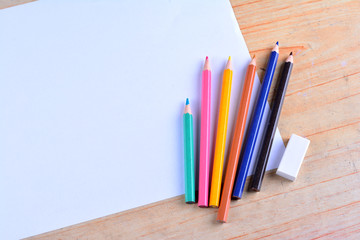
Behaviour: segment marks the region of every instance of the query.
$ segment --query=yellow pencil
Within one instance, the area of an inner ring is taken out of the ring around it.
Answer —
[[[215,150],[212,176],[209,205],[212,207],[219,207],[219,202],[221,190],[222,174],[223,170],[225,150],[226,138],[227,127],[228,121],[228,117],[230,102],[231,87],[233,70],[232,72],[231,56],[229,57],[223,76],[222,88],[221,95],[219,111],[217,132],[215,146]]]

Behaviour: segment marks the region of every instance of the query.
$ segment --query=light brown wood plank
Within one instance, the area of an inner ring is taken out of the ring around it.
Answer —
[[[3,9],[16,6],[19,5],[35,1],[37,0],[0,0],[0,9]]]

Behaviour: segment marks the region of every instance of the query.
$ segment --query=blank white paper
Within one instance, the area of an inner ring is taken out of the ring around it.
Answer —
[[[194,116],[194,133],[198,132],[200,120],[201,74],[205,56],[209,56],[212,70],[212,136],[214,136],[221,87],[222,75],[228,56],[232,56],[234,69],[228,131],[227,147],[230,142],[245,75],[250,56],[230,4],[227,0],[197,1],[186,0],[126,1],[97,0],[59,1],[41,0],[36,2],[0,10],[0,193],[0,239],[17,239],[45,232],[129,209],[179,195],[184,194],[183,162],[182,113],[188,96]],[[284,146],[280,135],[277,131],[268,169],[276,168],[284,150]],[[261,83],[256,78],[250,108],[251,113]],[[195,134],[197,156],[199,137]],[[264,120],[270,111],[267,106]]]

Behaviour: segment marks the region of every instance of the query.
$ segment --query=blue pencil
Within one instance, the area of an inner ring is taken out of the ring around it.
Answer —
[[[251,124],[249,130],[241,162],[241,164],[237,171],[237,175],[234,186],[232,197],[237,199],[241,198],[246,180],[252,156],[253,155],[256,141],[259,131],[269,92],[275,70],[279,54],[278,42],[277,42],[271,53],[265,75],[258,99],[255,108]]]

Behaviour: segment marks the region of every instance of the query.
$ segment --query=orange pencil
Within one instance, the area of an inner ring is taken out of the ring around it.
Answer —
[[[242,140],[244,135],[247,115],[251,97],[252,90],[254,79],[256,72],[256,60],[255,55],[248,67],[246,75],[240,103],[238,112],[234,134],[227,166],[225,178],[217,219],[218,222],[226,222],[227,220],[228,214],[231,198],[232,191],[234,183],[242,144]]]

